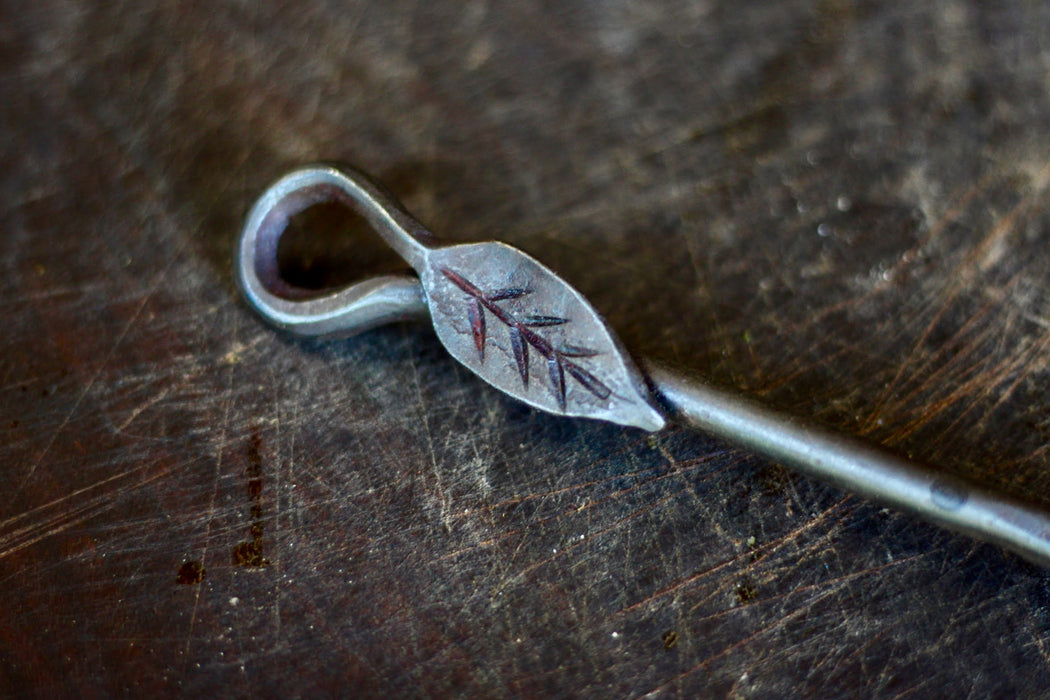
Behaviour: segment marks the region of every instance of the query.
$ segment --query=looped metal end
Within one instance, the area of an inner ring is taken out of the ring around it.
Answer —
[[[235,270],[239,286],[246,300],[268,323],[299,336],[351,335],[391,322],[427,318],[428,313],[419,280],[412,276],[381,276],[367,279],[324,296],[305,298],[304,290],[291,286],[280,277],[277,261],[278,243],[291,218],[314,204],[337,200],[359,212],[407,259],[420,254],[425,247],[417,240],[426,231],[397,205],[395,200],[362,174],[323,166],[311,166],[291,172],[272,185],[257,201],[249,213],[239,241]]]
[[[383,323],[429,316],[440,341],[455,359],[496,388],[537,408],[557,414],[601,419],[651,430],[663,428],[666,419],[651,403],[646,381],[604,320],[582,295],[545,266],[519,250],[498,242],[443,246],[383,188],[359,171],[320,165],[294,171],[269,188],[250,211],[240,242],[236,272],[246,299],[269,323],[301,336],[349,335]],[[281,279],[277,264],[277,243],[292,216],[322,201],[339,201],[362,215],[377,233],[414,268],[420,278],[384,277],[365,281],[322,298],[310,298]]]

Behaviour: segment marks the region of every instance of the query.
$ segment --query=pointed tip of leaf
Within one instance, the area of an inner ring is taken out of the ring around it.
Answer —
[[[658,431],[666,427],[667,423],[666,417],[646,402],[644,405],[646,410],[642,410],[636,411],[631,420],[622,423],[628,425],[652,432]]]

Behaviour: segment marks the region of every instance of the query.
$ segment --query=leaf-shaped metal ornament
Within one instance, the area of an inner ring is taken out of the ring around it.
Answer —
[[[303,335],[354,332],[378,323],[408,317],[419,305],[418,293],[392,282],[379,280],[315,299],[289,299],[272,290],[282,289],[276,263],[277,242],[290,217],[317,202],[337,200],[358,211],[419,275],[436,334],[453,357],[495,387],[535,407],[557,414],[594,418],[656,431],[665,425],[665,419],[649,402],[649,392],[643,377],[599,315],[578,292],[533,258],[507,245],[495,242],[440,247],[434,237],[379,185],[357,170],[314,165],[288,174],[268,190],[250,214],[241,243],[240,274],[246,296],[277,325]]]
[[[649,403],[645,381],[602,318],[580,294],[550,270],[520,250],[496,241],[427,250],[420,274],[435,329],[450,354],[493,386],[535,407],[557,414],[601,419],[654,431],[664,426],[664,418]]]

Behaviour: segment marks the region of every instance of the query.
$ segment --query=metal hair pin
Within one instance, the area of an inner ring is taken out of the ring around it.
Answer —
[[[882,448],[773,411],[759,403],[652,362],[642,361],[639,369],[601,317],[584,297],[542,264],[517,249],[498,242],[443,246],[383,188],[359,171],[320,165],[295,170],[274,183],[252,207],[240,238],[236,264],[238,282],[247,300],[268,323],[299,336],[351,335],[393,321],[430,318],[439,339],[454,358],[496,388],[532,406],[557,415],[594,418],[651,431],[662,429],[668,419],[732,441],[820,480],[1009,549],[1042,566],[1050,568],[1050,517],[1040,510],[898,456]],[[419,275],[374,277],[318,298],[305,298],[279,277],[276,245],[290,218],[313,204],[337,200],[359,213]]]

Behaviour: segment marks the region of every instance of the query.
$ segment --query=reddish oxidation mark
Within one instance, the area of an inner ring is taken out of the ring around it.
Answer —
[[[182,564],[177,574],[176,583],[184,585],[195,585],[201,583],[205,576],[205,569],[203,565],[200,561],[187,561]]]
[[[251,568],[269,567],[270,563],[263,555],[262,463],[262,440],[257,425],[252,430],[247,448],[246,461],[247,489],[251,505],[250,509],[251,523],[249,528],[250,540],[243,541],[234,546],[232,553],[233,565]]]

